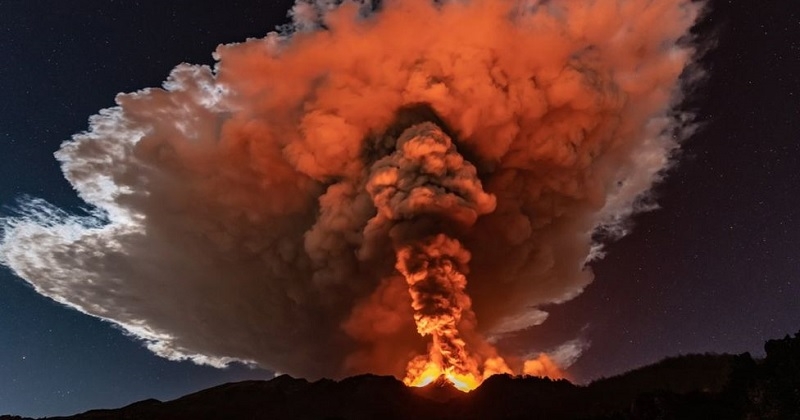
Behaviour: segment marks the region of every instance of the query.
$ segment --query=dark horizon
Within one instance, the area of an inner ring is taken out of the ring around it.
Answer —
[[[800,401],[797,397],[797,387],[800,383],[800,331],[793,336],[765,342],[766,359],[756,361],[747,353],[739,355],[691,355],[668,358],[612,378],[601,379],[584,386],[577,386],[566,380],[520,375],[499,374],[489,377],[473,391],[461,392],[443,376],[426,386],[410,388],[392,376],[362,374],[335,381],[328,379],[313,381],[282,375],[267,381],[254,380],[223,384],[168,401],[147,399],[114,409],[97,408],[58,420],[112,420],[120,418],[146,418],[155,420],[252,419],[254,415],[260,418],[318,419],[323,418],[369,419],[378,418],[426,418],[451,419],[530,418],[531,413],[550,419],[563,419],[740,418],[787,418],[800,412]],[[0,415],[0,420],[34,420],[26,417]]]

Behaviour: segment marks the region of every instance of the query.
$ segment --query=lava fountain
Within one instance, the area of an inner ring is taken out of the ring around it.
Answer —
[[[468,266],[471,255],[453,235],[472,226],[480,215],[492,212],[496,204],[495,197],[484,191],[475,167],[458,152],[450,137],[434,124],[427,122],[408,127],[398,138],[395,151],[374,164],[367,188],[379,212],[367,226],[376,229],[388,230],[395,243],[397,261],[396,268],[405,278],[412,301],[413,315],[418,334],[432,337],[427,354],[417,356],[409,362],[404,382],[411,386],[424,386],[443,376],[461,391],[475,389],[487,375],[511,371],[485,340],[480,347],[489,349],[489,354],[476,354],[467,345],[460,328],[473,329],[470,297],[466,293]],[[443,232],[431,236],[436,229]],[[484,366],[484,359],[491,367]]]

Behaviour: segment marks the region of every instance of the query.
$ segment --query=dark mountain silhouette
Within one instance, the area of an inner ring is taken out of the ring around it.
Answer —
[[[116,409],[94,410],[72,416],[51,418],[55,420],[99,420],[122,419],[162,420],[247,419],[619,419],[800,419],[800,332],[792,337],[768,341],[765,346],[766,358],[757,361],[747,353],[739,355],[690,355],[671,358],[615,377],[598,380],[587,386],[577,386],[567,381],[504,375],[489,377],[477,390],[463,394],[445,381],[437,381],[423,388],[408,388],[393,377],[363,375],[335,381],[325,379],[313,382],[284,375],[268,381],[248,381],[221,385],[166,402],[150,399]],[[0,420],[28,420],[19,416],[0,416]]]

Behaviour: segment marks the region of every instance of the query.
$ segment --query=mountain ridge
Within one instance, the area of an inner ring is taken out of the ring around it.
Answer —
[[[587,385],[575,385],[568,381],[526,376],[496,375],[488,378],[476,389],[468,393],[462,393],[446,383],[436,381],[423,388],[409,388],[394,377],[365,374],[339,380],[323,379],[312,382],[286,375],[263,381],[254,380],[222,384],[164,402],[154,399],[147,399],[120,408],[92,410],[70,416],[52,417],[48,420],[101,420],[124,419],[168,420],[243,419],[460,419],[511,419],[534,418],[557,419],[675,419],[728,418],[800,419],[800,333],[765,343],[766,357],[758,361],[749,355],[707,354],[672,357],[613,377],[599,379]],[[32,420],[24,417],[3,415],[0,420]]]

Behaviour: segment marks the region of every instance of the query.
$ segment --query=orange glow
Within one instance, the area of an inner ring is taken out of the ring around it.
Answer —
[[[439,363],[424,356],[419,356],[409,363],[406,376],[403,382],[408,386],[415,387],[424,387],[442,378],[450,383],[457,389],[463,392],[469,392],[475,389],[488,377],[499,373],[511,373],[502,358],[496,357],[486,361],[483,377],[469,373],[458,373],[454,366],[444,367]],[[522,373],[529,376],[544,377],[556,380],[566,378],[566,374],[546,353],[541,353],[537,358],[524,361]],[[491,369],[490,364],[501,366],[496,370]]]
[[[463,273],[470,258],[469,252],[456,240],[441,234],[420,243],[399,249],[397,267],[408,283],[417,330],[420,335],[433,337],[426,355],[417,356],[409,362],[404,383],[409,386],[424,387],[441,377],[448,381],[459,391],[468,392],[478,387],[485,378],[493,374],[511,372],[501,357],[491,354],[484,356],[469,352],[460,327],[470,325],[462,321],[462,315],[471,311],[471,301],[465,292],[466,277]],[[487,343],[483,343],[483,348],[492,349]]]
[[[523,368],[523,373],[526,375],[541,377],[546,377],[552,379],[561,379],[565,378],[565,374],[553,360],[545,353],[541,353],[537,358],[525,361]]]
[[[408,363],[404,383],[408,386],[423,387],[443,378],[460,391],[467,392],[474,390],[488,377],[502,373],[513,374],[505,361],[487,341],[472,334],[473,348],[468,348],[463,328],[474,330],[474,324],[469,322],[474,316],[462,316],[471,312],[471,301],[465,290],[467,282],[465,274],[471,254],[458,241],[442,233],[412,245],[401,247],[397,250],[397,269],[405,277],[412,302],[417,331],[422,336],[431,336],[427,354],[417,356]],[[540,353],[536,358],[524,361],[521,372],[525,375],[562,379],[566,375],[554,360],[544,353]]]
[[[441,377],[448,381],[457,389],[463,392],[468,392],[478,387],[482,380],[469,373],[461,374],[456,372],[454,367],[450,367],[444,368],[440,365],[431,361],[429,361],[417,370],[410,365],[408,375],[403,382],[408,386],[419,387],[423,387],[432,383]]]

